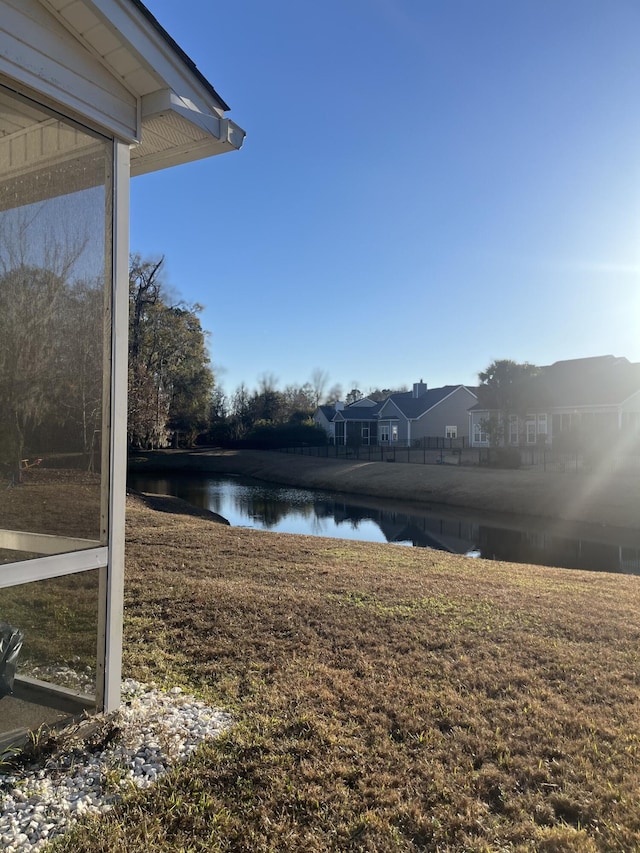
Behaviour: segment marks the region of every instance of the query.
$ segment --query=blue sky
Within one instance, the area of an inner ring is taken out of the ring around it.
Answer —
[[[477,382],[477,373],[498,357],[544,364],[560,359],[613,353],[640,362],[640,4],[635,0],[242,0],[230,4],[203,0],[145,0],[148,7],[231,107],[228,115],[248,132],[243,150],[133,180],[131,249],[145,256],[166,255],[166,280],[185,300],[206,305],[202,317],[218,379],[229,394],[243,381],[252,389],[264,374],[276,378],[279,386],[305,383],[319,367],[345,389],[408,386],[422,377],[430,386]]]

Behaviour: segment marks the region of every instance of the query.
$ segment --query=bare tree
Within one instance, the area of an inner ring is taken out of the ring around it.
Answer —
[[[138,254],[130,257],[130,349],[129,372],[129,419],[128,428],[130,445],[144,447],[162,447],[179,437],[189,445],[208,427],[214,382],[206,345],[206,333],[202,329],[199,316],[201,305],[169,304],[161,277],[163,259],[143,260]]]
[[[38,218],[43,206],[39,205],[27,214],[23,211],[7,211],[0,216],[0,397],[2,404],[0,415],[0,460],[14,479],[21,479],[21,465],[28,437],[33,435],[48,415],[53,421],[57,418],[67,390],[63,374],[68,376],[70,370],[78,370],[77,365],[69,365],[64,353],[68,340],[64,333],[66,311],[74,270],[86,247],[87,238],[68,238],[63,234],[57,241],[52,229],[42,229]],[[77,337],[83,330],[75,330],[70,333]]]
[[[329,376],[328,372],[320,368],[316,368],[312,371],[311,378],[311,382],[314,392],[314,397],[315,407],[319,406],[329,381]]]
[[[337,384],[332,385],[327,394],[324,402],[329,403],[341,400],[343,395],[343,386],[339,383],[335,383]]]

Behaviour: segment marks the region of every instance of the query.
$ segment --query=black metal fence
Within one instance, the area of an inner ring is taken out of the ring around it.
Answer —
[[[360,461],[432,465],[478,466],[501,468],[518,468],[546,472],[568,473],[573,472],[591,472],[604,469],[611,470],[640,471],[640,455],[622,454],[604,449],[598,453],[556,452],[549,448],[470,448],[457,439],[434,439],[433,443],[441,442],[440,446],[429,446],[428,440],[424,440],[420,446],[386,445],[363,445],[352,447],[339,444],[331,444],[319,447],[305,446],[282,448],[283,453],[322,458],[349,459]]]
[[[366,445],[352,446],[337,444],[331,444],[319,447],[308,446],[283,448],[282,452],[323,458],[350,459],[365,461],[379,461],[421,464],[479,464],[477,451],[466,450],[461,446],[452,446],[453,439],[440,439],[440,447],[434,439],[434,446],[429,447],[426,442],[421,446],[404,446],[399,444],[381,445]],[[466,462],[462,461],[462,457],[471,452],[475,457],[475,461]]]

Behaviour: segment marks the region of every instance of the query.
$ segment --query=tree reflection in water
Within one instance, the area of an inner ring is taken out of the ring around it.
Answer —
[[[395,502],[280,486],[233,476],[217,475],[190,475],[154,476],[131,474],[129,483],[137,490],[174,495],[198,507],[209,509],[228,519],[232,525],[253,527],[267,530],[402,544],[497,560],[593,570],[640,574],[640,531],[596,529],[587,525],[550,523],[539,519],[511,516],[484,518],[445,508],[428,511],[413,507],[409,510]]]

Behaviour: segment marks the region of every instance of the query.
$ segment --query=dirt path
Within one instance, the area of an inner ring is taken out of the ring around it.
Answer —
[[[545,473],[526,470],[495,470],[482,468],[320,459],[267,451],[229,451],[204,449],[192,451],[158,451],[142,454],[131,459],[131,468],[139,472],[163,470],[192,470],[243,474],[280,483],[424,503],[435,503],[493,512],[506,512],[621,527],[640,529],[640,479],[637,475],[606,472],[599,474],[569,473]]]

